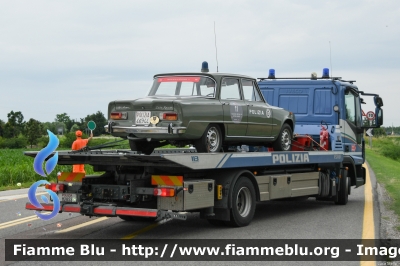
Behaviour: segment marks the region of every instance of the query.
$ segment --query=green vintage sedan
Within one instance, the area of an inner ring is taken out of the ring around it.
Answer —
[[[228,151],[229,146],[246,145],[268,146],[280,151],[287,151],[291,149],[291,141],[295,123],[294,114],[284,109],[269,105],[264,99],[254,78],[243,75],[220,73],[209,73],[205,63],[201,72],[155,74],[153,84],[147,97],[133,100],[120,100],[110,102],[108,108],[108,124],[105,128],[111,135],[129,139],[131,150],[149,154],[153,152],[154,148],[170,144],[180,147],[190,144],[194,145],[198,152],[213,152]]]

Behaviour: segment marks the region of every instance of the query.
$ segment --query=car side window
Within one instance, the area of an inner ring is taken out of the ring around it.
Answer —
[[[241,99],[240,88],[238,79],[230,78],[225,78],[222,80],[221,87],[221,99]]]
[[[242,80],[243,93],[245,100],[250,101],[258,101],[256,102],[262,101],[262,99],[254,83],[254,81],[250,80]]]

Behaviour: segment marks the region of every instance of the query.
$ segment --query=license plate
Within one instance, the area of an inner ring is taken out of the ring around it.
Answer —
[[[148,125],[150,123],[151,113],[150,111],[137,111],[136,114],[135,124],[138,125]]]
[[[73,193],[62,193],[58,194],[59,197],[61,202],[77,202],[77,194]]]

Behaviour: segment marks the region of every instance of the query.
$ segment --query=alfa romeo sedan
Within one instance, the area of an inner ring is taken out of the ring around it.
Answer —
[[[131,150],[151,154],[155,148],[169,144],[181,147],[189,144],[194,146],[198,152],[214,152],[227,151],[229,146],[246,145],[252,145],[273,147],[277,151],[287,151],[291,149],[291,142],[295,121],[294,114],[284,109],[269,105],[264,99],[254,78],[242,75],[221,73],[210,73],[202,69],[202,72],[156,74],[147,97],[131,100],[120,100],[110,102],[108,108],[108,124],[105,128],[111,135],[129,139]]]

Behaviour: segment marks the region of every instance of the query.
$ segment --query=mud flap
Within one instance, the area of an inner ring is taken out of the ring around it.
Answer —
[[[366,169],[363,167],[361,167],[361,171],[360,171],[362,176],[360,177],[356,177],[356,187],[359,187],[365,185],[366,179]]]

